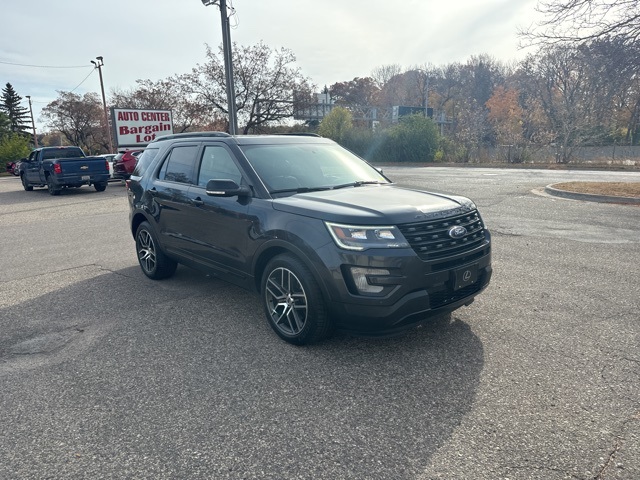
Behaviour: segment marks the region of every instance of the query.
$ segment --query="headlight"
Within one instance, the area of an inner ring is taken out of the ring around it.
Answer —
[[[337,224],[325,222],[330,233],[338,246],[345,249],[361,251],[370,248],[406,248],[410,246],[396,226],[358,226]]]

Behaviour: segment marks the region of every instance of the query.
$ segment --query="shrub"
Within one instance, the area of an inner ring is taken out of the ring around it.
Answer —
[[[17,161],[28,156],[30,152],[28,137],[17,134],[6,134],[0,140],[0,171],[5,171],[7,162]]]
[[[339,106],[332,109],[330,113],[324,117],[319,126],[318,132],[321,136],[329,138],[339,143],[342,143],[347,134],[353,127],[353,121],[351,112],[345,108]]]
[[[374,155],[374,160],[382,162],[413,162],[418,163],[434,161],[439,142],[439,136],[436,125],[428,118],[418,114],[401,118],[399,123],[382,132],[382,137],[380,147]]]

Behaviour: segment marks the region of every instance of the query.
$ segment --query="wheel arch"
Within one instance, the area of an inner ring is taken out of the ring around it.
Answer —
[[[315,265],[309,259],[309,255],[296,246],[289,243],[276,241],[277,242],[271,242],[267,245],[256,255],[253,268],[254,284],[256,291],[260,292],[262,278],[265,269],[270,260],[275,257],[282,254],[289,254],[295,257],[307,267],[313,275],[326,301],[328,301],[331,297],[325,281]]]
[[[133,216],[131,220],[131,232],[134,239],[139,226],[145,221],[149,221],[147,217],[142,213],[140,212],[136,212]]]

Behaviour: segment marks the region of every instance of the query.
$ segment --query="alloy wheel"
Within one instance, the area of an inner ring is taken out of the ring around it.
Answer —
[[[303,329],[306,323],[308,310],[308,301],[303,287],[300,281],[292,271],[286,268],[280,267],[274,269],[269,275],[267,281],[265,291],[265,295],[270,317],[274,325],[285,335],[290,336],[299,334]]]
[[[156,267],[156,248],[151,234],[146,230],[141,230],[138,234],[137,251],[139,262],[144,270],[149,273],[153,273]]]

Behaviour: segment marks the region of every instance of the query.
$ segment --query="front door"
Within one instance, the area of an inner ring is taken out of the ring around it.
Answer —
[[[253,221],[248,214],[250,198],[210,196],[206,194],[206,183],[212,179],[234,180],[240,186],[245,180],[231,153],[223,143],[207,143],[201,152],[197,181],[189,190],[188,195],[190,200],[189,217],[193,220],[187,228],[190,239],[190,252],[196,260],[223,274],[227,275],[226,279],[235,283],[242,283],[248,275],[247,246],[249,232]]]

